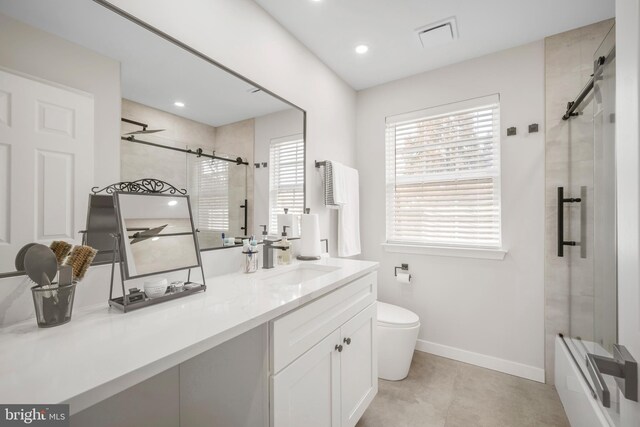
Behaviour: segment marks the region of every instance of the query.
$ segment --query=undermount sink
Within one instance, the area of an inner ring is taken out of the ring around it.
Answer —
[[[338,269],[339,267],[319,265],[309,265],[299,264],[295,268],[280,272],[275,272],[263,280],[264,284],[287,285],[297,285],[303,282],[314,279],[332,272]]]

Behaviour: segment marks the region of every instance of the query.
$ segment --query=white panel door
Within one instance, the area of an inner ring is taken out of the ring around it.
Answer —
[[[341,331],[341,341],[343,348],[341,355],[341,361],[342,427],[354,427],[377,393],[378,387],[376,333],[376,303],[373,303],[342,326]]]
[[[80,243],[81,237],[78,231],[84,228],[88,198],[93,181],[94,105],[92,96],[0,69],[0,272],[13,270],[14,259],[17,252],[24,244],[31,242],[49,243],[54,240],[62,240]]]
[[[272,378],[272,427],[340,427],[340,354],[336,348],[340,338],[340,332],[336,330]]]

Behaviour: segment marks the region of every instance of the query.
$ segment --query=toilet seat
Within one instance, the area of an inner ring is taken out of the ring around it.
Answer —
[[[377,306],[377,322],[379,326],[390,328],[410,328],[418,326],[420,325],[419,317],[414,313],[404,308],[378,301]]]

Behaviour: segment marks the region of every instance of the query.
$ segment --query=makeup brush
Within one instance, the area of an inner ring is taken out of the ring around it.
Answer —
[[[63,241],[53,241],[50,245],[50,249],[54,252],[58,265],[62,265],[64,260],[70,252],[73,246],[73,245]]]
[[[75,246],[65,261],[65,265],[71,266],[73,271],[73,277],[77,280],[82,280],[86,272],[97,253],[97,250],[89,246]]]

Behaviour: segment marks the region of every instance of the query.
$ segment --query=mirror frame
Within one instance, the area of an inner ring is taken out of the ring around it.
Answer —
[[[105,0],[91,0],[96,4],[105,8],[156,35],[212,65],[253,86],[261,91],[302,112],[303,118],[303,137],[305,149],[303,161],[304,165],[303,171],[304,185],[303,208],[307,209],[307,112],[295,104],[283,98],[259,84],[227,67],[208,56],[175,38],[153,26]],[[12,271],[10,272],[0,272],[0,279],[25,275],[25,271]],[[198,257],[201,258],[200,252],[235,248],[239,246],[220,247],[201,249],[198,250]],[[106,262],[93,263],[91,266],[110,264],[112,261]]]

